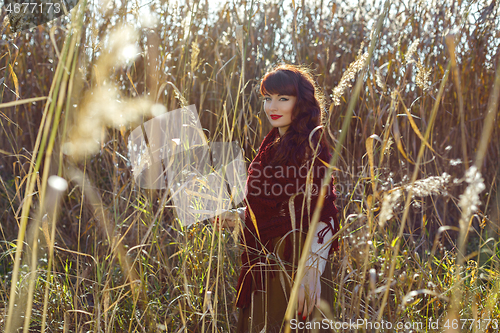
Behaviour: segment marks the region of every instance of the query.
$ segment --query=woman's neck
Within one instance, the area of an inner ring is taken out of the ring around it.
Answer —
[[[279,127],[278,129],[280,137],[281,136],[283,136],[287,130],[288,130],[289,126],[284,126],[286,127]]]

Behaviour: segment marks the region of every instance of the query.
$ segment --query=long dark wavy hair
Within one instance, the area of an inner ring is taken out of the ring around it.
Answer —
[[[280,64],[264,75],[260,85],[260,92],[262,95],[266,94],[278,94],[296,96],[296,102],[292,112],[291,122],[290,126],[283,136],[279,138],[276,148],[276,152],[271,164],[278,165],[289,164],[299,166],[304,162],[307,152],[311,158],[312,151],[311,146],[315,149],[319,143],[318,153],[324,149],[328,149],[328,145],[323,128],[316,130],[310,143],[309,138],[312,130],[324,123],[325,115],[325,99],[323,94],[315,82],[309,68],[302,66],[287,64]]]

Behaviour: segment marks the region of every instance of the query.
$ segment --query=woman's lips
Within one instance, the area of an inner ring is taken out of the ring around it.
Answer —
[[[271,115],[271,117],[270,115],[271,119],[276,120],[282,117],[281,115]]]

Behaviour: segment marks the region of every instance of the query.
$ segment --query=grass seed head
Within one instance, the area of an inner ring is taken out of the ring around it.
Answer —
[[[446,193],[446,187],[450,180],[451,176],[445,172],[440,176],[433,176],[423,179],[415,181],[413,185],[409,184],[403,187],[408,191],[411,189],[413,189],[412,197],[425,197],[434,194],[438,194],[438,195]]]
[[[416,52],[420,40],[417,38],[409,47],[404,59],[405,59],[406,64],[408,64],[415,61],[412,58],[413,54]]]
[[[152,108],[153,102],[146,98],[131,98],[123,100],[119,100],[116,96],[117,90],[114,85],[106,85],[98,88],[87,94],[80,110],[74,127],[70,134],[68,142],[64,146],[64,153],[78,159],[88,154],[95,154],[99,149],[104,127],[110,127],[116,128],[140,121],[143,115],[151,113],[158,108]]]
[[[198,58],[200,51],[200,49],[197,42],[193,41],[191,45],[192,49],[191,54],[191,73],[194,75],[195,70],[198,68],[200,63]]]
[[[243,43],[244,39],[243,30],[243,26],[241,25],[237,25],[235,31],[236,36],[236,40],[238,44],[241,54],[243,54],[243,47],[244,47]]]
[[[377,86],[378,86],[385,92],[387,92],[387,87],[382,76],[380,72],[380,68],[379,70],[378,67],[375,73],[376,82]]]
[[[462,210],[462,217],[463,221],[468,221],[474,212],[478,210],[478,208],[481,203],[479,198],[479,194],[485,189],[484,181],[480,173],[475,166],[471,166],[466,172],[465,177],[465,181],[469,184],[463,194],[459,196],[459,206]]]
[[[402,189],[398,188],[388,192],[386,192],[383,199],[379,222],[380,227],[384,227],[385,223],[392,218],[393,214],[393,210],[397,205],[402,195]]]
[[[426,70],[423,65],[420,59],[417,63],[416,61],[417,67],[416,84],[423,90],[425,91],[429,89],[430,85],[429,84],[429,80],[431,72],[431,70]]]
[[[108,76],[110,70],[114,67],[120,67],[128,64],[132,61],[139,55],[140,51],[136,44],[138,37],[138,33],[136,29],[126,26],[121,26],[117,28],[110,34],[107,45],[105,45],[105,51],[97,64],[97,69],[104,77]]]
[[[340,105],[340,97],[344,94],[345,89],[352,86],[351,82],[355,77],[358,72],[363,69],[365,65],[368,58],[368,53],[364,53],[363,55],[359,55],[354,62],[352,62],[342,76],[340,81],[338,85],[333,89],[333,93],[332,97],[334,105]]]

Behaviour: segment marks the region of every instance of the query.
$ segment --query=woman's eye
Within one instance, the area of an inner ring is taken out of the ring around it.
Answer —
[[[279,100],[288,101],[288,99],[286,98],[282,98]]]

